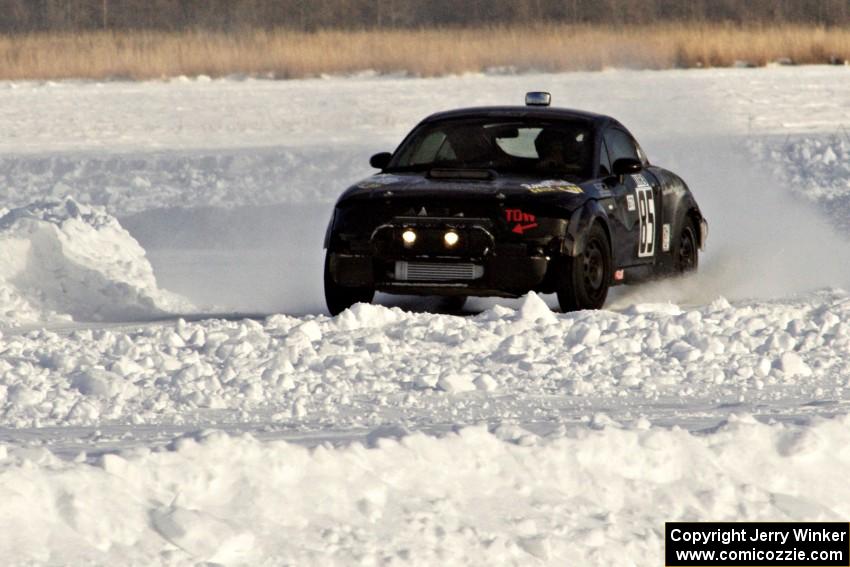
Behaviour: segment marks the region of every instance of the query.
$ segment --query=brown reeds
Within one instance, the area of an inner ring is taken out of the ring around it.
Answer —
[[[745,27],[707,24],[674,24],[630,27],[554,25],[445,29],[297,32],[285,30],[229,33],[197,32],[172,33],[156,32],[101,32],[36,34],[21,36],[0,36],[0,80],[85,78],[90,79],[128,78],[135,79],[205,75],[216,77],[237,74],[289,78],[352,73],[369,69],[382,73],[404,72],[419,76],[432,76],[506,68],[545,71],[596,70],[608,67],[651,69],[728,66],[740,61],[759,66],[779,59],[798,64],[824,63],[850,59],[850,29],[795,25]]]

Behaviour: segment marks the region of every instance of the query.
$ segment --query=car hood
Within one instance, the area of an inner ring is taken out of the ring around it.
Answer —
[[[352,186],[341,196],[338,204],[374,199],[388,200],[403,199],[496,199],[511,203],[525,202],[539,204],[550,204],[571,210],[579,207],[590,198],[599,198],[597,194],[602,188],[600,183],[583,182],[579,183],[562,179],[549,179],[520,176],[497,175],[492,179],[435,178],[421,173],[381,173],[365,179]]]

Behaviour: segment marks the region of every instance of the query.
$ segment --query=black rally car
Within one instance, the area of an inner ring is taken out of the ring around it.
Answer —
[[[544,293],[556,292],[562,311],[600,308],[606,300],[609,286],[695,270],[707,236],[707,224],[687,184],[674,173],[651,164],[629,131],[612,117],[549,107],[549,93],[528,93],[525,107],[490,107],[455,110],[431,115],[414,128],[394,153],[376,154],[369,163],[382,171],[349,188],[338,200],[326,235],[325,294],[328,308],[333,315],[358,302],[370,302],[375,292],[451,296],[458,305],[468,296],[519,296],[532,290]]]

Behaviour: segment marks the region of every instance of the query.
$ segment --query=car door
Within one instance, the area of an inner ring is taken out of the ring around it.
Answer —
[[[645,169],[638,173],[620,176],[611,189],[615,200],[615,210],[608,213],[614,220],[612,230],[615,234],[614,255],[617,265],[624,266],[653,263],[658,247],[658,239],[660,231],[660,214],[661,208],[659,187],[656,178]],[[602,142],[611,164],[622,158],[630,158],[646,163],[645,157],[632,137],[624,130],[617,127],[610,127],[604,132]]]

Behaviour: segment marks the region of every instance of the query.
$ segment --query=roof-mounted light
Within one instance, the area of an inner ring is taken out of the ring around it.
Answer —
[[[551,101],[551,97],[550,93],[546,92],[528,92],[526,95],[526,106],[550,106]]]

